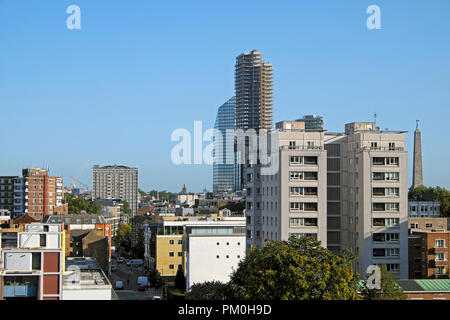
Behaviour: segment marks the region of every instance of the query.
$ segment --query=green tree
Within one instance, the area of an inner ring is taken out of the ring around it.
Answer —
[[[162,278],[158,270],[154,269],[151,269],[147,274],[150,284],[156,288],[158,288],[162,286]]]
[[[102,205],[98,202],[90,202],[88,206],[88,208],[87,212],[91,214],[93,214],[100,215],[102,212]]]
[[[395,279],[395,276],[387,272],[385,265],[379,265],[381,274],[381,289],[369,289],[365,285],[361,291],[361,295],[362,299],[367,300],[402,300],[406,299],[406,295],[403,293],[403,289],[398,285]]]
[[[126,201],[122,201],[123,205],[123,209],[124,213],[125,214],[129,216],[131,216],[131,209],[129,203]]]
[[[198,283],[193,285],[189,288],[189,292],[186,295],[186,300],[229,300],[232,295],[230,292],[230,286],[221,282],[217,281],[213,281],[211,282]]]
[[[355,257],[346,250],[342,257],[335,255],[330,251],[320,246],[320,242],[306,237],[299,239],[292,237],[287,241],[268,241],[263,248],[252,247],[245,258],[239,262],[237,270],[232,274],[230,284],[233,294],[233,298],[249,300],[357,300],[357,287],[359,277],[354,275],[351,264]]]
[[[131,247],[131,255],[136,258],[141,259],[145,258],[144,257],[145,248],[143,234],[142,234],[140,235],[139,235],[135,245]]]
[[[184,275],[183,269],[180,267],[179,267],[176,274],[175,281],[175,287],[183,293],[186,291],[186,279]]]
[[[117,233],[116,237],[114,238],[115,244],[119,247],[118,251],[121,256],[126,257],[130,257],[131,247],[131,225],[129,224],[124,224],[119,227]]]

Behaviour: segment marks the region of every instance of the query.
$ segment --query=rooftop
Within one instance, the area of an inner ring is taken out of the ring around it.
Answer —
[[[64,290],[100,289],[107,289],[111,288],[111,284],[102,270],[99,266],[95,258],[87,257],[67,257],[65,263],[66,269],[63,278],[64,285],[63,283]],[[74,277],[78,271],[79,270],[80,274],[79,278]]]
[[[408,279],[406,280],[397,280],[398,284],[402,287],[405,292],[450,292],[450,279]]]

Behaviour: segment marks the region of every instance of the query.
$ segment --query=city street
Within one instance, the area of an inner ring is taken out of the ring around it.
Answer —
[[[122,264],[118,264],[117,270],[112,272],[111,275],[110,280],[117,295],[117,299],[122,300],[152,300],[155,295],[162,297],[162,289],[149,288],[144,291],[137,291],[137,281],[138,277],[144,275],[144,267],[129,267],[124,263]],[[115,290],[115,285],[116,281],[123,281],[124,288],[120,290]],[[113,261],[115,262],[115,258]]]

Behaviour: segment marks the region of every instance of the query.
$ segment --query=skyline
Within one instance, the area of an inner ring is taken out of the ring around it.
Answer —
[[[124,165],[139,168],[139,187],[145,191],[156,189],[178,192],[185,183],[189,191],[200,192],[205,186],[212,191],[212,165],[176,166],[170,162],[170,152],[175,143],[170,141],[170,133],[179,127],[193,131],[193,121],[202,120],[204,129],[213,128],[217,109],[234,94],[234,64],[238,54],[258,49],[274,68],[274,122],[297,119],[310,113],[323,116],[326,130],[343,132],[345,123],[356,121],[372,121],[375,111],[380,129],[405,130],[409,157],[408,182],[411,186],[413,139],[416,119],[421,120],[424,185],[449,187],[450,174],[444,166],[450,159],[450,151],[445,147],[446,121],[449,115],[450,88],[450,27],[446,21],[450,6],[449,1],[437,1],[431,6],[424,1],[417,3],[376,1],[382,11],[382,30],[368,30],[365,25],[367,7],[373,1],[351,1],[345,5],[323,0],[320,4],[288,2],[283,8],[271,1],[266,1],[266,6],[254,7],[255,0],[240,4],[243,12],[234,12],[233,6],[202,1],[193,3],[157,4],[136,1],[134,6],[125,2],[75,1],[82,11],[82,30],[70,31],[65,28],[66,8],[74,1],[60,1],[56,4],[0,0],[0,36],[9,49],[0,51],[0,106],[4,121],[0,131],[0,142],[4,156],[0,159],[1,175],[20,175],[21,169],[30,165],[40,167],[50,165],[50,174],[64,177],[65,185],[69,185],[71,176],[76,177],[88,158],[92,160],[79,181],[91,186],[92,165]],[[261,31],[250,35],[238,31],[250,26]],[[33,139],[53,143],[49,145],[33,144]],[[105,14],[115,23],[104,24]],[[273,24],[266,23],[261,18],[274,19]]]

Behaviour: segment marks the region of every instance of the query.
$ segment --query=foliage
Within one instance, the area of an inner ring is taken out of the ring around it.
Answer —
[[[440,203],[440,208],[441,216],[446,217],[450,217],[450,192],[444,188],[439,187],[430,187],[420,186],[415,188],[410,188],[408,196],[410,200],[423,201],[436,201]]]
[[[144,257],[145,248],[143,234],[139,235],[135,245],[131,247],[131,252],[132,256],[139,259],[143,259]]]
[[[398,285],[395,279],[395,276],[387,272],[385,265],[379,265],[381,273],[381,289],[368,289],[366,285],[361,291],[361,295],[364,300],[402,300],[406,299],[406,295],[403,293],[403,289]]]
[[[225,300],[229,299],[232,295],[230,291],[230,286],[221,282],[217,281],[213,281],[209,282],[199,283],[193,285],[189,288],[189,292],[186,295],[186,300]]]
[[[184,275],[183,269],[180,267],[179,267],[176,275],[175,282],[175,287],[183,293],[186,291],[186,279]]]
[[[100,203],[93,201],[88,201],[82,198],[75,198],[68,194],[65,194],[64,199],[64,203],[68,203],[68,210],[70,214],[79,214],[82,212],[80,211],[85,211],[89,214],[94,214],[98,215],[102,213],[102,206]]]
[[[270,241],[261,249],[253,247],[244,259],[239,262],[238,268],[231,276],[230,286],[234,299],[261,300],[357,300],[357,284],[359,277],[353,274],[351,263],[355,257],[346,250],[343,256],[336,256],[330,251],[320,246],[320,242],[306,237],[299,239],[292,237],[287,241]]]
[[[185,298],[185,294],[182,293],[179,289],[175,288],[168,288],[167,291],[167,300],[184,300]]]
[[[160,274],[156,269],[151,269],[147,274],[149,281],[153,287],[158,288],[162,286],[163,282],[162,283],[162,278]]]
[[[169,192],[164,190],[165,191],[159,191],[159,199],[162,200],[172,201],[175,200],[178,194],[176,193]],[[156,190],[151,190],[148,194],[156,199],[158,195],[158,191]]]
[[[131,225],[129,224],[124,224],[119,227],[117,233],[116,237],[114,239],[115,243],[119,248],[119,255],[127,258],[130,257],[131,247]]]
[[[129,203],[126,201],[122,201],[124,214],[129,215],[127,216],[131,216],[131,209]]]

